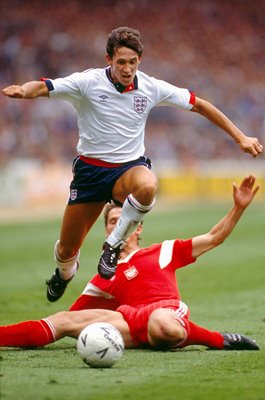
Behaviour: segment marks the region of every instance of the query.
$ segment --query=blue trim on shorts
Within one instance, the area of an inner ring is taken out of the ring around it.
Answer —
[[[107,202],[114,200],[112,196],[112,189],[117,180],[129,169],[133,167],[143,165],[150,169],[152,166],[151,161],[148,157],[143,156],[136,160],[126,163],[119,167],[109,168],[91,165],[81,160],[79,156],[74,159],[72,171],[73,173],[73,179],[70,185],[70,194],[68,202],[69,205],[81,203],[94,202]]]

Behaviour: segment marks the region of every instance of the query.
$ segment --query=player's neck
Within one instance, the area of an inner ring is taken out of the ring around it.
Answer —
[[[140,249],[141,248],[137,245],[139,244],[134,243],[134,244],[127,243],[125,247],[122,250],[120,254],[120,259],[124,259],[125,258],[130,254],[135,251]]]

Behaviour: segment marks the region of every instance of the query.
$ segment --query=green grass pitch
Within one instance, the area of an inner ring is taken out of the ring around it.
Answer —
[[[260,204],[253,204],[246,212],[236,229],[223,245],[202,257],[193,265],[178,271],[178,278],[183,300],[189,305],[193,321],[210,329],[242,333],[255,338],[260,346],[260,352],[235,352],[211,351],[195,346],[175,352],[162,352],[143,350],[126,350],[120,362],[110,369],[91,369],[82,362],[76,350],[76,341],[68,338],[38,350],[2,349],[1,354],[1,399],[6,400],[115,400],[133,399],[146,400],[170,399],[193,400],[265,400],[265,207]],[[53,220],[0,224],[0,295],[2,324],[12,323],[27,319],[37,319],[67,308],[81,292],[87,281],[95,272],[102,243],[104,239],[102,228],[103,224],[101,218],[93,228],[82,249],[80,270],[60,302],[52,304],[46,300],[45,280],[53,273],[53,245],[58,236],[60,220]],[[222,217],[229,206],[223,204],[207,206],[190,205],[161,212],[157,203],[156,209],[145,218],[142,246],[177,237],[185,238],[206,232]]]

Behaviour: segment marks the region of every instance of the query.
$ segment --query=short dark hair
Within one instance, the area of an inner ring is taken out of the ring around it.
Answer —
[[[143,53],[143,45],[141,36],[140,32],[136,29],[127,27],[120,27],[115,29],[109,34],[106,47],[106,51],[109,57],[112,59],[114,55],[117,48],[121,47],[125,47],[129,48],[133,50],[137,53],[140,58]]]

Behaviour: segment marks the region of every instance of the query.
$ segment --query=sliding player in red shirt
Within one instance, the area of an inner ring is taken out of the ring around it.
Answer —
[[[60,312],[39,321],[27,321],[14,325],[0,327],[0,346],[28,347],[41,346],[62,338],[68,336],[77,338],[81,330],[90,323],[99,322],[108,322],[114,325],[122,334],[127,348],[132,348],[146,346],[162,349],[171,348],[180,348],[191,345],[202,345],[212,349],[241,350],[259,350],[255,341],[240,334],[231,334],[211,331],[195,324],[190,320],[188,307],[181,300],[175,275],[177,269],[194,262],[199,256],[221,244],[230,234],[240,219],[244,211],[252,201],[259,187],[254,188],[255,180],[254,176],[248,176],[242,182],[239,188],[234,184],[233,192],[234,204],[232,208],[208,233],[186,240],[167,240],[159,244],[154,244],[147,248],[141,249],[137,243],[142,230],[141,225],[131,234],[121,254],[115,276],[110,280],[106,280],[97,275],[88,283],[82,294],[71,307],[70,311]],[[121,214],[121,208],[114,204],[106,205],[105,212],[106,233],[110,234],[114,228]]]

